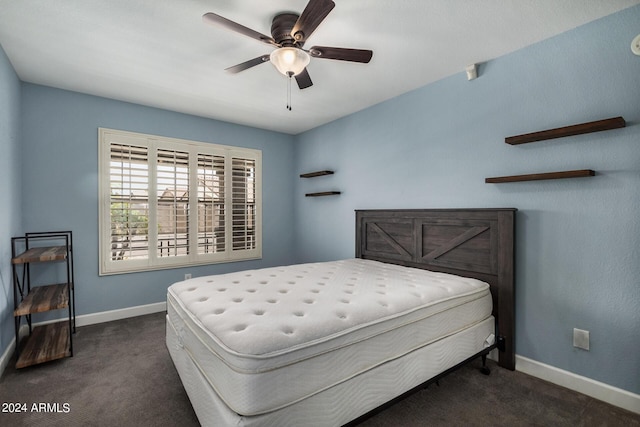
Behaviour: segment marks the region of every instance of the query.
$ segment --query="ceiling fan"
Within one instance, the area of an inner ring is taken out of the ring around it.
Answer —
[[[300,89],[308,88],[313,84],[306,68],[310,61],[311,57],[315,58],[367,63],[371,60],[373,52],[369,50],[319,46],[314,46],[308,49],[303,49],[303,45],[317,27],[327,16],[336,5],[332,0],[310,0],[301,14],[289,13],[282,13],[275,16],[272,21],[271,36],[265,35],[214,13],[207,13],[203,15],[203,21],[207,23],[220,26],[252,38],[276,48],[272,52],[225,69],[229,72],[237,73],[263,63],[269,61],[283,74],[290,78],[294,77]]]

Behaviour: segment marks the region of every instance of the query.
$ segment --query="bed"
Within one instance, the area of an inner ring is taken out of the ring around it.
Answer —
[[[353,424],[382,406],[459,366],[498,348],[498,365],[513,370],[515,366],[514,339],[514,235],[515,209],[433,209],[429,210],[356,210],[356,258],[261,269],[190,279],[168,287],[166,344],[201,425],[222,426],[335,426]]]

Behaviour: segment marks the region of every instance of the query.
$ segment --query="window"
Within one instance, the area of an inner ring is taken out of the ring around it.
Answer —
[[[201,264],[261,258],[261,151],[257,150],[175,139],[99,128],[99,177],[100,275],[178,267]]]

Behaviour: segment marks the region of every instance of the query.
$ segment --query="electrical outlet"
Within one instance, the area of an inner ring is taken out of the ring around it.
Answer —
[[[573,346],[579,348],[589,351],[589,342],[590,338],[589,335],[589,331],[573,328]]]
[[[186,273],[184,276],[184,280],[188,280],[192,278],[192,274],[190,273]]]

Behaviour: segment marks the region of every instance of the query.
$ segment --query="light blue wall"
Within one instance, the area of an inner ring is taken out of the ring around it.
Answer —
[[[21,203],[20,190],[20,151],[19,147],[20,137],[20,82],[4,51],[0,45],[0,356],[5,352],[14,337],[12,272],[10,263],[11,255],[11,237],[19,235],[21,231],[20,208]]]
[[[640,394],[640,163],[640,58],[631,53],[630,42],[640,31],[640,7],[635,7],[481,65],[478,80],[468,81],[464,72],[300,135],[296,147],[296,173],[333,168],[335,176],[296,180],[295,199],[298,261],[328,260],[354,256],[354,209],[387,208],[517,207],[516,296],[517,354]],[[504,137],[622,115],[629,123],[624,129],[516,146],[505,145]],[[594,178],[503,184],[484,184],[486,177],[588,168],[598,171]],[[589,352],[572,348],[573,327],[591,331],[591,348]],[[343,195],[319,198],[304,198],[304,192],[340,189]]]
[[[166,301],[167,286],[182,279],[187,271],[197,276],[292,263],[293,232],[290,225],[293,221],[292,195],[293,191],[293,137],[285,135],[157,109],[31,84],[23,83],[22,99],[23,203],[23,227],[25,231],[73,230],[76,285],[76,308],[79,315]],[[103,127],[213,143],[261,149],[263,156],[263,260],[249,261],[188,268],[98,277],[98,127]]]
[[[639,31],[640,7],[635,7],[480,66],[478,79],[469,83],[462,73],[295,137],[19,82],[4,53],[0,49],[0,243],[0,288],[5,295],[0,302],[0,350],[4,351],[14,335],[10,306],[9,238],[25,231],[73,229],[75,240],[78,314],[85,314],[164,301],[167,285],[182,278],[186,271],[201,275],[272,265],[350,257],[354,254],[354,208],[517,207],[517,354],[640,394],[640,313],[640,222],[637,213],[640,209],[640,58],[630,54],[630,41]],[[104,127],[262,149],[264,169],[264,260],[105,277],[98,277],[97,127]],[[505,136],[615,116],[622,115],[629,124],[625,129],[513,147],[503,143]],[[594,178],[495,185],[484,184],[484,177],[591,167],[599,173]],[[591,330],[591,352],[573,349],[570,337],[574,327]],[[322,169],[335,169],[334,176],[303,180],[297,174]],[[304,192],[339,189],[342,196],[305,199]]]

